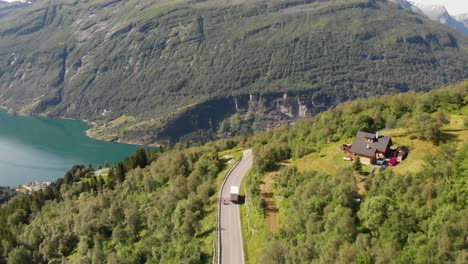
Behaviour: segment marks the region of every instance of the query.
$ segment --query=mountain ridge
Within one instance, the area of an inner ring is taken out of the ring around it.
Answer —
[[[418,4],[414,3],[413,5],[420,10],[432,20],[437,21],[441,23],[451,27],[467,35],[468,35],[468,29],[467,24],[460,20],[455,16],[450,15],[446,8],[441,5],[430,5]]]
[[[456,19],[465,25],[465,27],[468,27],[468,13],[466,14],[464,14],[456,15],[455,18]]]
[[[143,137],[146,144],[168,139],[166,128],[177,123],[179,114],[184,115],[208,102],[239,96],[280,94],[297,94],[312,114],[319,110],[342,101],[370,95],[429,89],[456,82],[468,77],[466,68],[468,42],[466,37],[411,12],[399,9],[385,1],[251,1],[158,1],[57,1],[49,0],[40,2],[10,12],[0,18],[0,105],[22,113],[95,121],[98,138],[128,141]],[[232,100],[230,107],[213,109],[222,116],[192,117],[175,127],[190,126],[202,130],[219,131],[223,121],[235,114],[237,110]],[[285,122],[294,122],[299,115],[289,118],[284,110],[273,116]],[[267,108],[277,109],[277,100],[273,98]],[[265,117],[261,109],[252,114],[261,119]],[[253,113],[247,111],[241,115],[241,122]],[[18,21],[19,15],[28,19]]]

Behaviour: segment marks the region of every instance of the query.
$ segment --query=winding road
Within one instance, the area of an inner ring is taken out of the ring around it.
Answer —
[[[221,200],[219,209],[220,213],[219,225],[220,231],[220,242],[218,245],[219,262],[223,264],[244,264],[244,256],[242,240],[239,205],[229,202],[223,203]],[[247,171],[249,170],[253,163],[253,159],[252,150],[245,150],[242,159],[230,172],[226,177],[225,183],[221,186],[221,199],[229,200],[231,186],[240,186],[243,178]]]

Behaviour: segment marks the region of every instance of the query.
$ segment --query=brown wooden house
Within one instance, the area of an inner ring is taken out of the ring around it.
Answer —
[[[376,159],[382,156],[386,156],[390,149],[393,143],[392,142],[391,137],[379,135],[378,134],[363,132],[359,131],[356,136],[355,140],[351,147],[350,152],[354,153],[354,155],[360,157],[361,163],[366,164],[374,164]]]

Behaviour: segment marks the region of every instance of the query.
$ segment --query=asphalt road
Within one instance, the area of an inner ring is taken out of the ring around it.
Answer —
[[[239,205],[232,203],[223,203],[222,201],[220,208],[221,246],[220,252],[221,256],[221,264],[244,264],[244,257],[240,219],[240,214]],[[227,177],[225,184],[221,192],[222,199],[229,200],[231,186],[240,186],[242,179],[248,170],[252,166],[253,160],[252,150],[247,150],[243,152],[243,157],[239,164],[232,171]]]

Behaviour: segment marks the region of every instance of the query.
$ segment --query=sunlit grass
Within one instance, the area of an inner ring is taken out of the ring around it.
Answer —
[[[241,222],[242,233],[244,254],[245,259],[245,263],[250,263],[252,264],[257,263],[257,258],[260,253],[260,249],[262,248],[268,234],[268,232],[264,223],[264,215],[259,212],[252,207],[254,207],[248,197],[246,197],[245,203],[240,206]],[[244,191],[245,185],[245,179],[241,185],[241,190],[240,188],[241,195],[245,195]],[[249,171],[245,177],[249,177],[250,173]]]
[[[352,143],[353,139],[350,140],[329,144],[325,146],[317,153],[310,154],[300,159],[291,161],[291,164],[297,167],[299,171],[318,171],[334,175],[340,172],[340,170],[351,167],[352,162],[344,161],[343,158],[346,154],[342,152],[339,148],[342,143],[348,142]],[[408,157],[396,166],[387,168],[399,173],[418,172],[424,165],[424,157],[436,153],[438,147],[431,142],[417,139],[413,139],[409,136],[397,136],[403,134],[401,129],[384,130],[381,134],[392,136],[392,140],[395,145],[408,147],[409,151]],[[450,126],[454,131],[445,130],[444,132],[452,136],[451,141],[460,145],[468,142],[468,129],[462,129],[460,125],[460,120],[463,120],[462,117],[453,117],[452,115],[450,124],[455,124]],[[371,166],[363,166],[365,172],[371,171]]]

